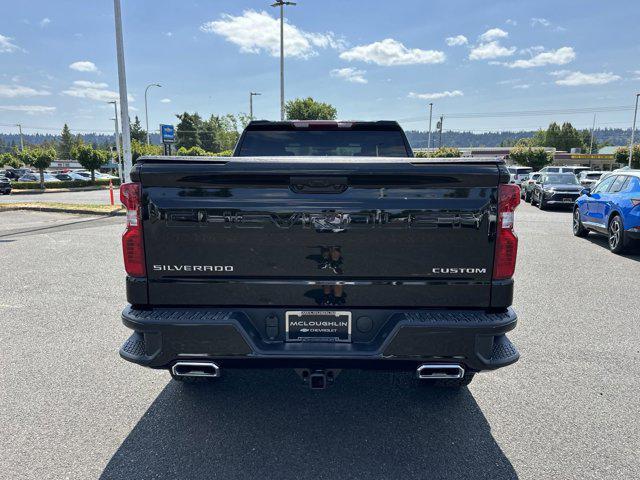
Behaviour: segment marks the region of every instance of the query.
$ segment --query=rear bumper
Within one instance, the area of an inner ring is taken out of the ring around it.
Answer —
[[[457,363],[472,371],[491,370],[517,362],[519,352],[504,334],[516,327],[517,317],[512,308],[496,313],[489,313],[482,310],[413,310],[393,311],[353,310],[354,319],[366,318],[369,332],[355,335],[353,343],[323,343],[313,342],[289,343],[281,340],[284,327],[284,310],[246,309],[212,309],[198,308],[186,309],[170,308],[139,310],[128,306],[122,313],[123,324],[135,331],[120,349],[120,355],[126,360],[151,368],[169,368],[178,360],[213,359],[223,368],[291,367],[304,368],[311,366],[326,368],[374,368],[397,370],[414,370],[419,363],[430,362]],[[358,321],[354,320],[354,331],[359,330]]]

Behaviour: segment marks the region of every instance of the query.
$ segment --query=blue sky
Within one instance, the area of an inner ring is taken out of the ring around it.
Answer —
[[[630,0],[611,2],[585,0],[547,1],[409,0],[394,2],[327,0],[298,0],[298,5],[287,9],[286,97],[309,96],[334,104],[343,119],[400,119],[406,128],[426,129],[427,103],[434,102],[434,116],[445,114],[445,128],[481,130],[532,128],[546,125],[551,119],[572,121],[579,127],[591,126],[593,112],[546,115],[462,118],[468,113],[582,109],[586,108],[632,106],[635,92],[640,90],[640,38],[637,34],[640,2]],[[145,85],[156,82],[164,86],[150,91],[150,124],[173,123],[177,112],[198,111],[202,115],[247,112],[249,90],[263,93],[254,103],[257,118],[279,118],[278,35],[275,9],[266,1],[181,0],[122,0],[127,68],[131,113],[143,117]],[[16,131],[10,124],[23,123],[28,133],[57,131],[66,121],[73,130],[112,131],[112,107],[105,103],[118,92],[112,1],[31,0],[5,5],[0,22],[0,132]],[[630,110],[597,113],[599,126],[629,127],[633,114]]]

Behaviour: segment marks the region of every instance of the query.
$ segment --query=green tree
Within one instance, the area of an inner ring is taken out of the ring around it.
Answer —
[[[629,153],[629,147],[619,147],[615,152],[615,162],[622,165],[628,165]],[[635,169],[640,168],[640,145],[636,144],[633,149],[632,162],[631,166]]]
[[[77,160],[83,167],[91,172],[91,181],[95,182],[95,170],[108,161],[108,154],[104,151],[95,149],[90,145],[78,145],[72,152],[73,158]]]
[[[202,148],[197,146],[189,148],[181,147],[179,148],[177,154],[181,156],[206,156],[210,154],[211,153],[206,151]]]
[[[585,149],[585,140],[584,133],[579,131],[573,127],[571,123],[566,122],[559,126],[556,122],[552,122],[549,126],[546,131],[541,131],[536,133],[530,142],[528,142],[528,146],[543,146],[557,148],[555,149],[568,152],[573,148]]]
[[[286,102],[285,106],[286,118],[290,120],[335,120],[337,117],[337,112],[336,108],[329,104],[315,101],[313,98],[309,97],[305,99],[299,98]]]
[[[15,152],[10,153],[8,152],[1,155],[0,158],[0,166],[3,166],[13,168],[19,168],[24,165],[20,158],[19,153]]]
[[[177,117],[180,121],[176,127],[176,147],[178,148],[183,147],[188,148],[196,146],[202,147],[202,143],[200,137],[200,132],[203,128],[203,123],[201,118],[197,113],[191,114],[187,112],[177,115]]]
[[[130,132],[132,140],[136,140],[141,143],[146,143],[146,138],[147,132],[143,129],[140,121],[138,116],[134,116],[134,122],[130,126]]]
[[[47,148],[38,148],[32,149],[31,154],[32,159],[31,164],[33,167],[37,168],[40,174],[40,188],[43,189],[45,188],[44,183],[44,170],[50,166],[52,161],[54,161],[56,157],[56,151],[52,146]]]
[[[9,164],[12,160],[14,158],[12,154],[7,152],[8,153],[1,153],[0,156],[0,167],[3,167]]]
[[[162,154],[162,147],[157,145],[147,145],[136,140],[132,140],[131,144],[132,154],[132,163],[135,164],[140,156],[158,156]]]
[[[551,154],[545,151],[544,148],[538,147],[516,147],[509,152],[509,157],[515,164],[530,167],[535,171],[539,170],[552,162],[553,158]]]
[[[71,158],[71,151],[74,145],[74,139],[69,128],[67,124],[65,123],[62,130],[61,135],[60,141],[58,145],[58,154],[60,159],[67,160]]]

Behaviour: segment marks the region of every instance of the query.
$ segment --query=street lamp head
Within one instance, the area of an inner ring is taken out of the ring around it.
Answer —
[[[270,5],[273,7],[284,6],[294,5],[297,5],[297,3],[288,1],[278,0],[274,3]]]

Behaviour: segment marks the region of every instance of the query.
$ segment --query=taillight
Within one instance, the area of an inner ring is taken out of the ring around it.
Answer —
[[[141,183],[125,183],[120,186],[120,199],[126,210],[126,229],[122,237],[123,252],[125,268],[128,275],[135,277],[144,277],[146,274],[144,249],[141,219]]]
[[[513,230],[514,222],[514,212],[520,201],[520,193],[518,185],[508,184],[500,184],[498,191],[498,209],[497,230],[493,274],[493,278],[499,280],[509,279],[513,276],[515,268],[517,254],[518,240]]]

